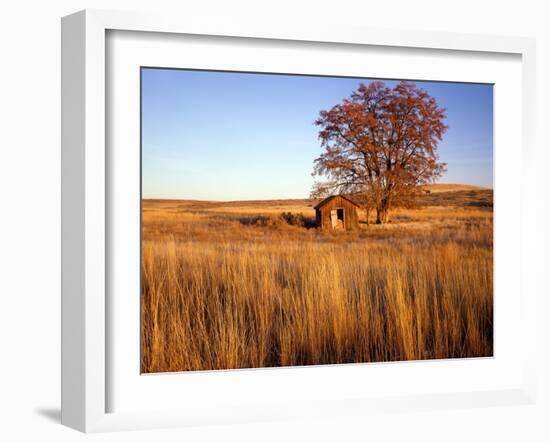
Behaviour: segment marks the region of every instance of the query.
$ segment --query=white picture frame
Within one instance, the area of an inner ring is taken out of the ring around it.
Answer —
[[[279,24],[269,26],[247,22],[213,23],[189,17],[178,18],[95,10],[86,10],[63,18],[62,23],[62,424],[87,432],[261,420],[338,415],[361,415],[375,410],[394,411],[528,403],[532,403],[536,396],[534,339],[525,339],[522,362],[522,383],[508,388],[459,392],[348,398],[328,397],[324,400],[258,406],[252,403],[242,404],[227,415],[200,409],[192,415],[183,411],[137,411],[109,412],[108,398],[111,387],[108,375],[112,357],[107,337],[111,313],[106,291],[108,283],[107,259],[110,230],[106,228],[112,201],[109,196],[106,120],[109,116],[106,77],[107,50],[106,36],[109,31],[135,31],[167,34],[249,38],[291,42],[332,43],[408,49],[419,48],[442,51],[465,51],[477,54],[512,54],[521,57],[521,146],[517,148],[522,160],[521,219],[521,299],[516,308],[523,313],[518,320],[525,337],[533,337],[535,332],[536,300],[535,273],[535,207],[534,176],[530,171],[534,168],[535,44],[533,39],[406,31],[394,32],[371,29],[311,25],[296,27]],[[258,386],[267,381],[260,378]]]

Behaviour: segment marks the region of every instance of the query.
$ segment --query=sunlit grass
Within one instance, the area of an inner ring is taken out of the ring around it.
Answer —
[[[466,207],[432,207],[396,211],[393,224],[385,226],[362,225],[361,231],[332,234],[286,224],[276,215],[290,207],[309,216],[313,212],[309,202],[294,204],[262,204],[236,205],[230,210],[223,204],[206,208],[187,202],[145,202],[143,214],[142,272],[142,371],[155,372],[423,359],[491,356],[493,351],[492,210]],[[254,214],[267,215],[272,222],[261,224],[242,222]]]

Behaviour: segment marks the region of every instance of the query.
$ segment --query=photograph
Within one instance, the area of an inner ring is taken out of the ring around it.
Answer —
[[[140,94],[141,148],[141,294],[141,374],[156,373],[374,363],[493,357],[493,84],[298,74],[141,67]]]

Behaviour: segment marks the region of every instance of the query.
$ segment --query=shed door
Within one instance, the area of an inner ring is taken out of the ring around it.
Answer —
[[[344,209],[342,208],[337,208],[332,210],[331,210],[330,214],[331,224],[332,229],[343,229],[344,227]]]

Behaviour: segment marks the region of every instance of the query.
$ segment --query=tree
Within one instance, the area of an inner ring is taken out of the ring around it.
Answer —
[[[330,109],[321,111],[315,124],[320,127],[319,138],[324,151],[314,162],[314,171],[312,175],[325,177],[327,181],[315,183],[311,193],[314,198],[337,193],[355,193],[367,210],[376,209],[376,223],[387,222],[391,207],[413,204],[420,186],[435,181],[446,169],[446,165],[439,161],[437,148],[447,127],[444,123],[445,109],[440,108],[435,99],[423,90],[410,83],[402,81],[392,88],[379,81],[374,81],[367,85],[362,84],[347,98]]]

